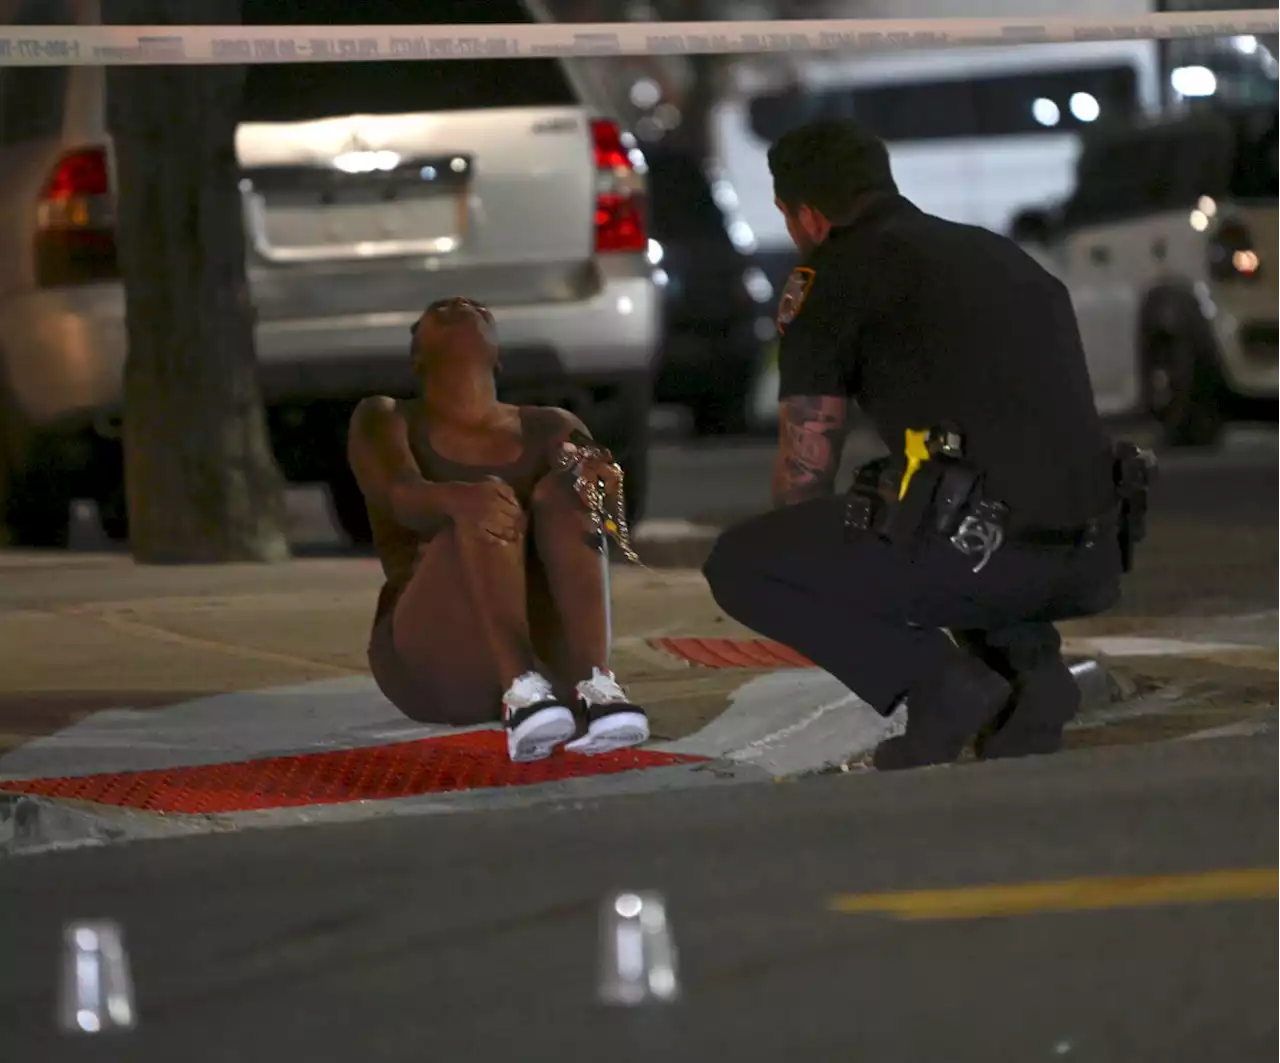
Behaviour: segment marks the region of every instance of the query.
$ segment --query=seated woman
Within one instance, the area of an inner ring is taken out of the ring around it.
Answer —
[[[591,438],[582,423],[566,410],[501,404],[495,395],[498,351],[494,321],[487,308],[458,297],[432,304],[414,327],[410,356],[421,393],[415,399],[367,398],[355,409],[349,430],[348,459],[365,498],[386,581],[377,604],[369,650],[370,668],[380,689],[407,717],[424,722],[470,725],[502,720],[512,761],[542,760],[563,743],[576,752],[595,754],[641,743],[650,736],[646,714],[629,700],[606,665],[608,652],[604,577],[589,512],[576,490],[577,473],[559,467],[567,448],[584,458],[583,478],[617,489],[617,474],[607,456],[576,449]],[[576,739],[580,714],[586,727]]]

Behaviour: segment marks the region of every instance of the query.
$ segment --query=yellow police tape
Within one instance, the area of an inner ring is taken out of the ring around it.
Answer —
[[[1002,46],[1160,38],[1274,36],[1280,23],[1274,10],[1251,10],[1150,12],[1135,16],[1102,18],[1095,12],[1076,16],[1030,19],[1026,17],[766,20],[650,23],[640,22],[426,25],[255,26],[183,25],[144,26],[56,25],[0,26],[0,66],[114,66],[411,60],[452,61],[504,58],[725,54],[880,53],[988,45]]]

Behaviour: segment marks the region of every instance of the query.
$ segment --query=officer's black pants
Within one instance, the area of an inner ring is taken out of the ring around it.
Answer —
[[[909,556],[872,533],[847,533],[843,526],[843,499],[831,498],[789,506],[746,521],[722,533],[703,569],[714,597],[725,613],[761,634],[791,647],[840,680],[880,713],[888,715],[916,682],[927,681],[962,653],[971,652],[1010,677],[1059,658],[1061,642],[1053,621],[1103,612],[1119,599],[1120,551],[1113,538],[1089,547],[1032,547],[1013,544],[1000,549],[980,573],[972,572],[974,563],[939,536]],[[943,631],[953,632],[962,650]]]

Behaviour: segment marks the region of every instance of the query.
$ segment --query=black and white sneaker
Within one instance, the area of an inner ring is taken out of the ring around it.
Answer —
[[[588,726],[587,733],[566,745],[567,750],[587,755],[596,755],[641,744],[649,739],[650,731],[647,717],[643,709],[631,703],[612,673],[596,668],[591,678],[580,682],[576,689],[586,711]]]
[[[556,747],[573,737],[577,727],[573,713],[556,698],[551,684],[545,677],[535,672],[530,672],[516,679],[502,698],[503,724],[506,729],[509,755],[512,762],[522,763],[545,759],[553,753]]]

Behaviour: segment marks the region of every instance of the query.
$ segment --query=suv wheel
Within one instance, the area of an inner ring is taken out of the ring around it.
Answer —
[[[1210,446],[1219,440],[1226,426],[1226,389],[1221,376],[1210,355],[1188,334],[1160,334],[1149,338],[1144,355],[1144,391],[1148,409],[1160,424],[1166,444],[1173,447]]]
[[[0,393],[0,544],[24,548],[65,548],[69,545],[72,492],[67,478],[52,461],[41,462],[42,438],[38,435],[22,436],[28,445],[21,447],[17,427],[12,419],[6,424],[3,397]]]
[[[21,471],[0,467],[0,535],[11,547],[65,549],[69,544],[71,495],[61,477],[42,475],[38,472]]]

